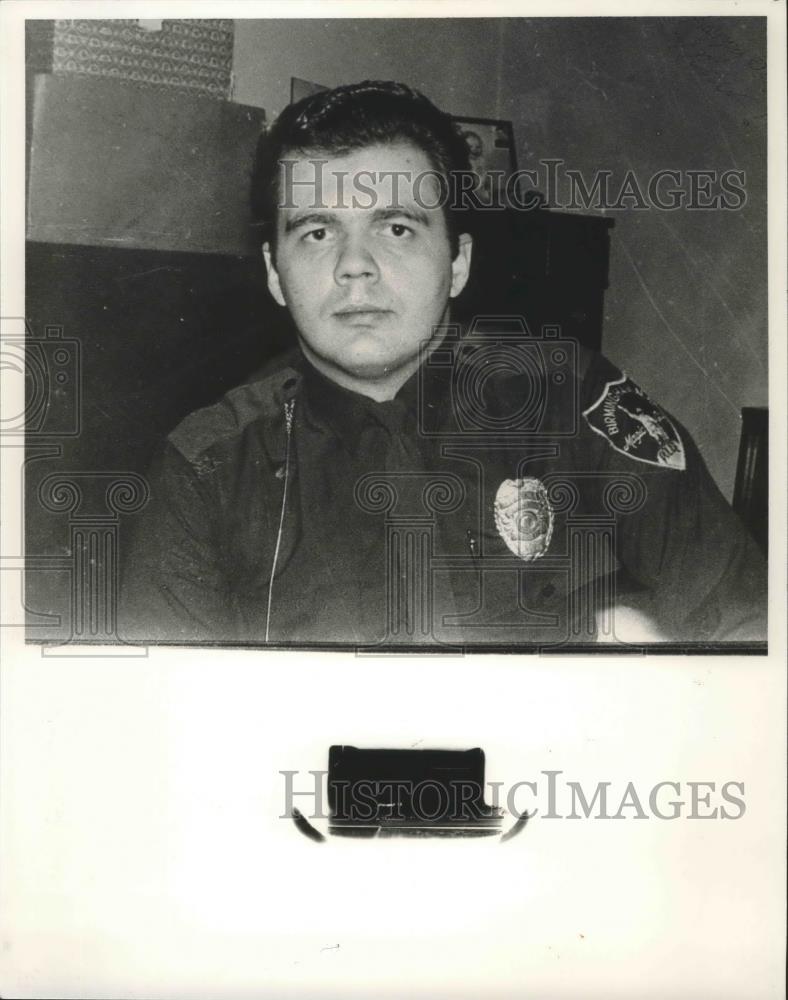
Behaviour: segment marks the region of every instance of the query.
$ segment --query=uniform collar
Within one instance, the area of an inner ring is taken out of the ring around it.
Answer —
[[[429,367],[422,366],[406,381],[392,400],[378,402],[364,395],[342,387],[317,370],[303,355],[298,366],[303,375],[303,383],[309,410],[319,425],[328,426],[342,443],[351,451],[356,451],[363,431],[370,426],[381,426],[393,436],[402,435],[417,437],[421,423],[419,419],[420,404],[432,411],[448,402],[448,384],[445,379],[436,378],[436,373]]]

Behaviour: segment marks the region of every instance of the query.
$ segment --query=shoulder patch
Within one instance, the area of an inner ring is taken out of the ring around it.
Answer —
[[[658,406],[624,373],[621,378],[607,383],[599,399],[583,412],[584,418],[591,429],[604,438],[613,449],[635,460],[662,467],[679,470],[686,470],[686,459],[684,445],[676,428],[669,416]]]

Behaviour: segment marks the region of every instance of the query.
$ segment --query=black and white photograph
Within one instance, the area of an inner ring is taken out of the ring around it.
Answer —
[[[0,749],[0,995],[6,997],[425,998],[776,998],[784,994],[785,930],[786,7],[761,1],[550,6],[506,0],[452,7],[440,1],[200,3],[9,0],[3,7],[2,533]]]
[[[205,643],[306,648],[561,650],[639,644],[702,651],[764,652],[767,638],[768,388],[765,20],[688,18],[481,21],[37,20],[26,23],[27,123],[26,337],[30,399],[25,477],[28,637],[32,642]],[[442,39],[455,65],[429,68],[406,40],[415,29]],[[322,37],[321,85],[291,75]],[[355,65],[355,53],[382,46],[386,62]]]

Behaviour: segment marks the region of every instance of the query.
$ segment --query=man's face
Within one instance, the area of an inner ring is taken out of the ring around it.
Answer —
[[[460,253],[452,262],[445,216],[438,204],[441,187],[432,175],[414,189],[413,178],[433,169],[425,153],[408,142],[370,146],[333,159],[315,153],[314,160],[329,159],[320,169],[307,159],[299,159],[292,170],[292,189],[281,193],[277,224],[277,246],[274,260],[267,243],[264,248],[269,288],[277,302],[290,308],[305,355],[322,371],[338,380],[373,384],[408,374],[417,367],[420,347],[433,338],[436,327],[448,319],[448,300],[460,293],[468,277],[471,243],[467,235],[460,238]],[[322,181],[322,190],[315,190],[316,169]]]

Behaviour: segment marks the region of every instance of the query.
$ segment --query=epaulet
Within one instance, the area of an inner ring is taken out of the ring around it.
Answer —
[[[270,429],[281,420],[284,426],[284,402],[294,395],[301,380],[301,374],[293,368],[285,366],[259,380],[241,385],[231,390],[217,403],[193,412],[184,419],[168,437],[168,441],[191,463],[198,462],[210,448],[240,435],[249,424],[259,419]]]
[[[596,434],[603,438],[612,449],[632,460],[654,466],[681,471],[686,470],[686,454],[681,436],[671,417],[646,394],[625,372],[620,370],[599,354],[590,359],[584,381],[584,407],[582,414],[586,425]]]

